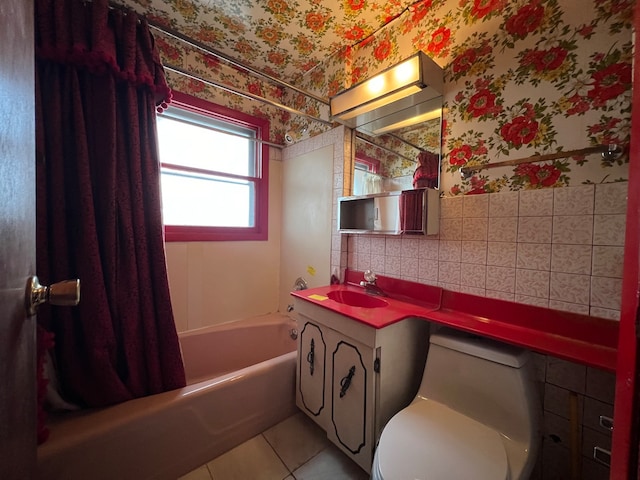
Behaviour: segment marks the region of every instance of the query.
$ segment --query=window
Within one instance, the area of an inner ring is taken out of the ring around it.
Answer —
[[[175,92],[169,109],[157,115],[157,126],[161,173],[163,214],[166,241],[250,240],[266,240],[268,235],[268,146],[259,141],[268,139],[268,121],[223,107],[186,95]]]
[[[357,151],[356,155],[354,168],[353,189],[352,195],[361,195],[382,192],[382,180],[380,174],[380,160],[369,157]]]

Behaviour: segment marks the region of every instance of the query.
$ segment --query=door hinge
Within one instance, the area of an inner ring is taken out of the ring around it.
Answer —
[[[379,373],[380,371],[380,360],[381,359],[377,358],[374,361],[373,366],[374,372]]]

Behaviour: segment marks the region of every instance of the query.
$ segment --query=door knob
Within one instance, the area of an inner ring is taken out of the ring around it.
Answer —
[[[40,284],[37,276],[33,276],[28,279],[26,289],[25,300],[25,304],[28,316],[34,316],[38,306],[43,303],[48,302],[53,305],[66,306],[74,306],[78,304],[80,300],[80,280],[78,279],[61,281],[48,287]]]

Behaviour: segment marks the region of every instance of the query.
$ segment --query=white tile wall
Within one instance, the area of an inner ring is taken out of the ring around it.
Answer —
[[[626,212],[627,196],[627,186],[626,182],[621,182],[617,183],[612,183],[596,185],[595,194],[595,214],[621,214]]]
[[[464,218],[483,217],[487,217],[488,215],[489,197],[486,195],[472,195],[463,197],[463,208],[462,215]]]
[[[622,246],[593,246],[592,267],[592,271],[593,275],[607,277],[622,278],[623,257],[624,253]]]
[[[465,263],[487,265],[487,241],[463,241],[461,246],[462,250],[461,257],[461,261]]]
[[[586,185],[577,187],[565,188],[559,188],[553,189],[554,194],[553,215],[590,215],[594,213],[594,185]]]
[[[519,197],[519,192],[506,192],[503,193],[488,195],[489,201],[489,217],[515,217],[518,215]]]
[[[462,233],[463,223],[461,217],[455,218],[448,218],[444,217],[446,218],[441,218],[440,223],[439,235],[441,240],[462,240]],[[443,204],[447,204],[446,199],[443,199]]]
[[[516,267],[526,269],[541,270],[550,271],[551,256],[551,243],[518,243],[517,254]]]
[[[517,242],[544,243],[551,243],[552,235],[552,221],[553,217],[549,216],[542,217],[538,216],[532,216],[528,217],[520,216],[518,223],[518,229]]]
[[[552,245],[551,266],[551,271],[555,272],[572,273],[577,274],[590,275],[592,270],[592,254],[593,247],[590,245],[582,245],[558,244],[556,243]]]
[[[439,260],[446,262],[460,262],[461,258],[462,242],[460,241],[448,240],[441,240],[439,248]]]
[[[624,245],[625,223],[626,216],[623,214],[614,215],[610,214],[594,216],[593,239],[593,245],[613,245],[620,246]]]
[[[549,216],[553,214],[553,189],[543,189],[541,190],[524,190],[519,192],[519,216],[523,217],[530,216]]]
[[[517,240],[518,228],[518,217],[490,217],[488,220],[488,235],[487,239],[490,241],[505,242],[514,242]]]
[[[549,293],[550,271],[544,271],[521,269],[516,269],[516,280],[515,293],[517,294],[526,295],[549,299]]]
[[[557,244],[588,245],[592,244],[593,236],[593,225],[594,221],[592,215],[565,216],[553,216],[553,234],[552,241]]]
[[[487,269],[486,289],[489,290],[511,293],[515,293],[515,277],[516,269],[512,268],[500,266],[489,266],[488,264]]]
[[[493,242],[489,241],[487,245],[487,265],[507,267],[516,267],[517,243],[513,242]]]
[[[348,248],[347,266],[361,270],[369,268],[378,273],[474,294],[618,320],[620,311],[627,182],[607,184],[443,198],[440,202],[440,235],[425,237],[405,237],[366,235],[351,235],[348,241],[334,239],[332,243]]]
[[[462,217],[463,207],[463,197],[457,196],[459,197],[443,198],[441,202],[441,211],[440,215],[441,219],[450,218],[458,218]]]

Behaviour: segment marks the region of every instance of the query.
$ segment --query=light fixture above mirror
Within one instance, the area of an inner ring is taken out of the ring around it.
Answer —
[[[368,79],[363,81],[329,99],[332,119],[359,130],[375,136],[416,123],[440,116],[441,112],[443,85],[443,73],[441,68],[427,55],[420,51],[400,63],[387,69]]]

